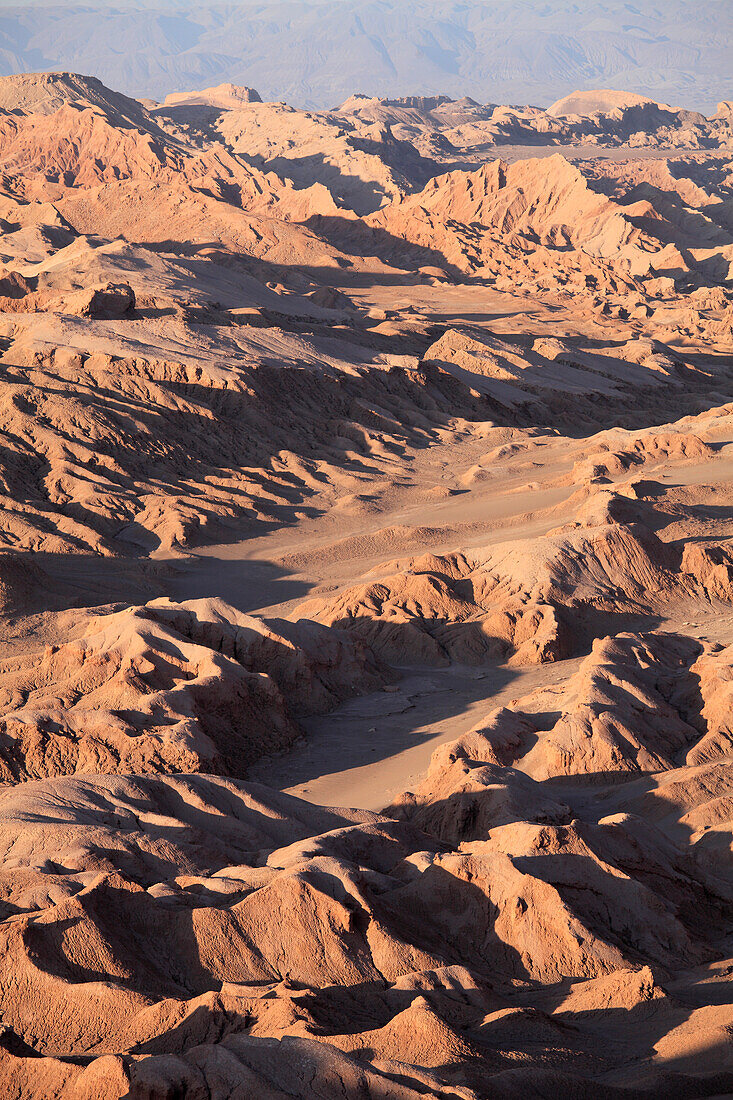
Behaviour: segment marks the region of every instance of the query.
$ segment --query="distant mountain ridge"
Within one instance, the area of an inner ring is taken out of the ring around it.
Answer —
[[[699,0],[692,15],[684,0],[646,0],[579,3],[563,0],[538,5],[525,0],[445,0],[285,0],[275,5],[260,0],[194,5],[183,0],[153,0],[108,6],[97,0],[85,6],[57,3],[0,5],[0,74],[57,69],[89,72],[129,95],[154,97],[224,83],[256,87],[265,99],[318,108],[334,106],[356,90],[377,96],[471,96],[482,102],[549,103],[575,90],[612,87],[711,113],[718,101],[729,97],[730,59],[733,52],[733,6],[726,0]]]

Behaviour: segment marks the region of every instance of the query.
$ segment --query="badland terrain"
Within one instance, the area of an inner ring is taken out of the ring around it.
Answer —
[[[733,101],[706,114],[619,91],[573,92],[546,108],[488,104],[444,95],[376,98],[356,93],[331,110],[301,110],[235,83],[138,101],[77,73],[41,73],[0,79],[0,1094],[6,1097],[137,1098],[603,1098],[721,1097],[733,1093]]]

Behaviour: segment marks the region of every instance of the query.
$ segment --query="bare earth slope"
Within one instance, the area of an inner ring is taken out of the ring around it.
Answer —
[[[328,111],[294,109],[232,82],[143,104],[73,72],[0,79],[0,1094],[13,1098],[168,1100],[172,1097],[377,1098],[381,1100],[722,1097],[733,1093],[733,870],[733,489],[733,185],[730,102],[707,115],[622,91],[558,89],[549,110],[424,94],[378,98],[354,93]]]

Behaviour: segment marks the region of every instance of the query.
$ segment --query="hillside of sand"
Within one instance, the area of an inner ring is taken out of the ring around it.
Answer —
[[[331,111],[302,110],[228,83],[142,103],[78,73],[49,73],[0,79],[0,1092],[11,1098],[166,1100],[174,1097],[351,1098],[718,1098],[732,1093],[733,845],[733,181],[730,101],[708,115],[606,88],[563,95],[547,110],[416,94],[399,99],[352,95]]]

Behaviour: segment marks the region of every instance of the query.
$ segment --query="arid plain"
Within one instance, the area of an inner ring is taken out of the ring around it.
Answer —
[[[137,102],[88,77],[62,73],[0,78],[0,1095],[10,1098],[264,1100],[720,1097],[733,1091],[733,101],[710,117],[613,90],[575,93],[544,109],[435,98],[376,99],[355,95],[333,111],[303,111],[232,85]]]

